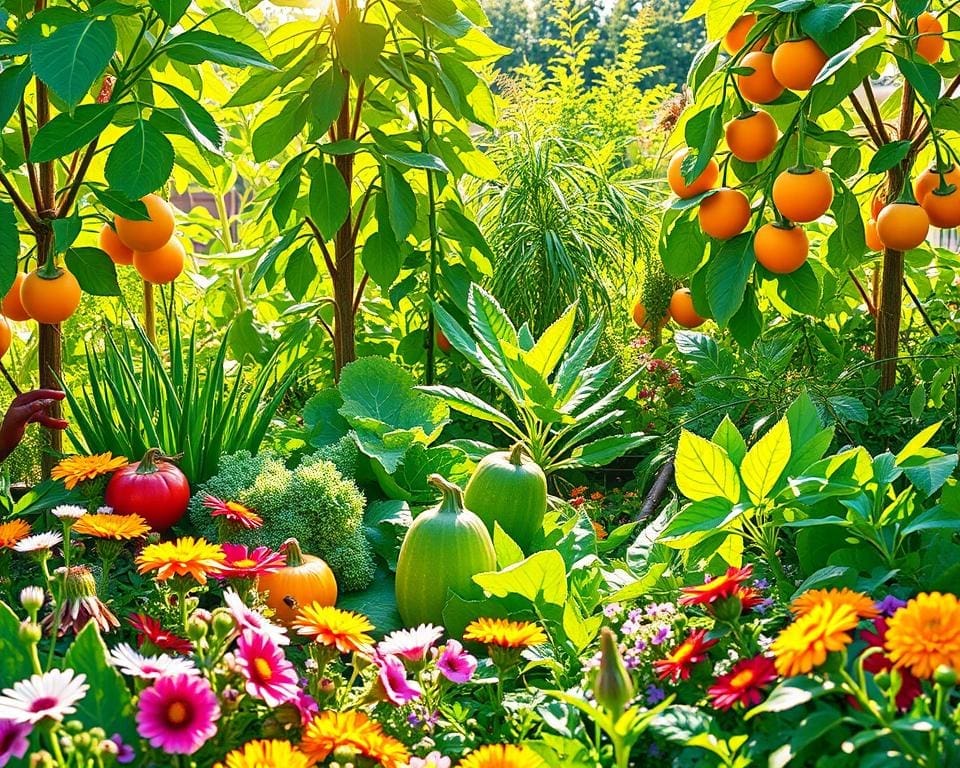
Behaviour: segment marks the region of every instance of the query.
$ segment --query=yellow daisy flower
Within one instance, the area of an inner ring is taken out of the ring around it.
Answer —
[[[225,555],[219,546],[208,542],[202,538],[197,539],[187,536],[176,540],[149,545],[142,550],[136,560],[140,574],[157,571],[155,578],[163,581],[175,576],[188,576],[201,584],[206,584],[208,574],[220,570]]]
[[[806,614],[797,618],[794,622],[782,630],[771,646],[777,671],[784,676],[793,676],[805,674],[824,663],[829,653],[843,650],[853,640],[850,633],[860,622],[855,611],[850,605],[835,605],[827,600],[815,606]]]
[[[546,765],[537,754],[528,748],[520,745],[487,745],[474,750],[459,763],[459,768],[542,768]]]
[[[504,648],[522,648],[544,644],[547,640],[546,635],[541,627],[534,623],[528,622],[516,622],[504,619],[480,618],[470,623],[466,628],[463,639],[476,641],[486,645],[492,645]]]
[[[808,613],[815,607],[826,601],[830,602],[836,606],[843,605],[849,605],[860,619],[871,619],[881,615],[873,600],[867,595],[845,587],[840,589],[832,588],[828,590],[822,589],[814,589],[806,591],[791,602],[790,609],[796,616],[802,616]]]
[[[72,530],[76,533],[87,535],[102,539],[127,540],[140,537],[148,533],[151,529],[144,519],[138,515],[96,514],[86,514],[75,523]]]
[[[317,642],[325,646],[334,647],[341,653],[349,653],[358,651],[373,644],[373,638],[366,633],[374,629],[374,625],[362,614],[322,605],[317,601],[299,609],[293,624],[299,634],[313,638]]]
[[[127,464],[127,459],[121,456],[115,457],[109,452],[87,456],[70,456],[60,461],[51,471],[51,478],[63,480],[66,488],[71,491],[81,482],[97,478],[102,475],[111,473]]]
[[[920,593],[889,619],[885,642],[890,658],[896,667],[907,667],[916,677],[930,679],[939,665],[946,665],[960,671],[960,602],[954,594]]]
[[[226,755],[223,762],[217,762],[213,768],[310,768],[315,762],[289,742],[281,740],[257,740],[250,742]]]

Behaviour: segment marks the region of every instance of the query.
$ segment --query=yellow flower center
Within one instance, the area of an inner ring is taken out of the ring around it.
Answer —
[[[242,505],[238,503],[231,501],[227,501],[225,507],[231,512],[238,514],[244,515],[249,513],[249,509]]]
[[[273,676],[273,668],[267,660],[261,657],[256,657],[253,662],[253,666],[260,679],[266,682],[270,681]]]
[[[249,568],[253,567],[257,565],[256,561],[248,558],[236,560],[233,564],[234,567],[243,568]]]
[[[754,679],[754,674],[752,670],[746,669],[734,676],[730,681],[730,686],[738,689],[747,687]]]
[[[167,712],[167,718],[168,722],[174,725],[182,725],[188,718],[189,713],[187,708],[184,703],[177,701],[170,703]]]
[[[682,662],[687,660],[692,654],[694,647],[692,643],[688,642],[685,642],[679,646],[670,657],[670,660],[674,662]]]

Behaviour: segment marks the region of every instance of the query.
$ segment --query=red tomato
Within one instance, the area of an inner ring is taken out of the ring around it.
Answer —
[[[191,493],[187,478],[174,464],[161,458],[162,454],[158,449],[149,449],[141,461],[129,464],[116,471],[106,487],[105,502],[118,514],[139,514],[156,531],[163,532],[180,520],[186,512]]]

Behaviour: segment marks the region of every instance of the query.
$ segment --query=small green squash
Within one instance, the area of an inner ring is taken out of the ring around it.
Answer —
[[[482,519],[492,535],[495,521],[526,553],[537,532],[541,530],[547,506],[547,484],[544,472],[535,462],[524,455],[525,446],[518,442],[508,451],[490,454],[480,461],[466,487],[465,494],[465,505]]]
[[[496,558],[492,540],[483,522],[473,513],[464,507],[462,489],[435,473],[428,480],[443,493],[440,504],[419,514],[407,532],[401,546],[396,572],[396,600],[399,613],[406,626],[416,626],[422,623],[443,624],[443,609],[448,598],[448,589],[465,596],[475,589],[473,575],[496,569]]]

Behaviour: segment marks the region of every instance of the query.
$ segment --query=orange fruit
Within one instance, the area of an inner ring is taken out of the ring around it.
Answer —
[[[15,277],[14,281],[9,290],[0,303],[0,308],[7,319],[18,321],[25,321],[31,319],[21,303],[20,292],[21,286],[27,273],[18,272]]]
[[[921,206],[911,203],[895,202],[884,207],[877,219],[877,230],[879,239],[886,247],[896,251],[907,251],[918,246],[924,242],[928,234],[930,221],[926,212]]]
[[[782,215],[791,221],[804,223],[815,221],[829,209],[833,199],[833,188],[829,176],[820,169],[807,169],[791,168],[779,174],[773,184],[772,193],[773,202]]]
[[[647,317],[646,309],[640,300],[635,302],[632,311],[632,316],[635,323],[639,328],[649,331],[652,330],[652,326]],[[667,323],[667,318],[663,317],[657,324],[660,329]]]
[[[723,48],[729,55],[733,56],[743,49],[750,32],[757,22],[757,16],[751,12],[738,18],[724,37],[722,41]]]
[[[55,324],[65,321],[76,311],[81,299],[81,289],[75,277],[64,268],[60,268],[56,277],[50,278],[43,276],[36,270],[27,275],[22,282],[20,290],[21,304],[30,317],[43,324]]]
[[[445,354],[449,354],[452,349],[452,344],[441,329],[437,328],[435,336],[436,346]]]
[[[733,155],[744,162],[758,162],[770,156],[776,147],[779,136],[779,130],[774,120],[768,113],[761,111],[756,111],[738,117],[728,122],[725,128],[725,136],[728,147]]]
[[[703,232],[711,237],[722,240],[727,240],[741,233],[746,229],[752,213],[749,200],[745,194],[738,190],[727,188],[722,188],[701,201],[698,212],[699,223]]]
[[[149,220],[139,221],[116,216],[114,222],[117,235],[122,244],[132,251],[152,251],[160,248],[172,238],[175,225],[173,207],[157,195],[151,194],[140,199],[147,208]]]
[[[941,194],[937,188],[925,196],[921,205],[927,215],[931,225],[941,228],[952,228],[960,226],[960,187],[954,186],[953,190],[945,194]]]
[[[880,240],[877,231],[877,225],[875,219],[871,218],[865,223],[865,238],[867,246],[870,250],[878,252],[884,250],[883,242]]]
[[[789,274],[800,268],[807,260],[809,243],[806,233],[801,227],[792,225],[786,226],[776,223],[767,223],[758,229],[754,238],[754,251],[756,260],[769,271],[776,274]]]
[[[753,51],[744,56],[740,63],[740,66],[752,68],[754,70],[750,75],[737,75],[737,84],[742,96],[749,101],[760,104],[765,104],[776,100],[784,92],[784,87],[776,78],[772,69],[772,54],[759,51]]]
[[[697,314],[694,308],[691,294],[688,288],[680,288],[675,291],[671,297],[669,305],[669,314],[672,320],[679,325],[686,328],[694,328],[698,327],[704,323],[705,319]]]
[[[9,324],[4,316],[0,315],[0,357],[4,356],[11,345],[12,337],[12,333]]]
[[[155,284],[165,284],[171,282],[183,272],[185,257],[185,250],[179,239],[174,237],[161,247],[153,250],[145,251],[134,251],[133,258],[133,266],[145,281]]]
[[[917,18],[918,36],[916,47],[916,53],[930,63],[936,63],[942,56],[945,46],[945,42],[943,38],[943,27],[940,21],[929,12],[924,12]]]
[[[121,241],[116,232],[109,224],[104,224],[100,231],[98,243],[100,249],[106,253],[115,264],[122,265],[132,265],[133,251]]]
[[[674,153],[669,163],[667,177],[668,183],[671,189],[679,198],[686,199],[696,196],[713,188],[719,175],[719,168],[715,160],[711,158],[707,165],[700,175],[689,184],[685,182],[681,168],[683,161],[689,153],[689,148],[684,147]]]
[[[925,197],[935,189],[940,186],[940,176],[935,165],[921,172],[914,182],[913,189],[915,199],[919,204],[923,205]],[[960,169],[956,165],[952,165],[943,171],[944,180],[947,185],[953,185],[960,186]]]
[[[827,62],[828,58],[818,44],[808,37],[801,39],[783,42],[774,51],[771,64],[773,74],[777,81],[787,88],[797,91],[809,90]]]

